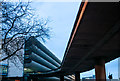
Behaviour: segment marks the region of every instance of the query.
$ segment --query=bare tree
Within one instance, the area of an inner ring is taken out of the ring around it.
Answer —
[[[3,38],[2,48],[7,56],[1,59],[1,61],[3,61],[9,58],[14,59],[14,63],[15,61],[15,57],[12,56],[15,56],[21,60],[24,60],[21,57],[21,55],[18,55],[21,49],[23,49],[24,44],[25,44],[24,40],[26,40],[33,36],[37,38],[39,37],[41,40],[45,41],[46,38],[50,39],[50,33],[49,35],[50,30],[48,26],[48,21],[49,23],[48,19],[44,20],[45,19],[40,19],[37,17],[35,15],[33,11],[35,11],[31,8],[30,3],[31,2],[2,2],[2,40]]]

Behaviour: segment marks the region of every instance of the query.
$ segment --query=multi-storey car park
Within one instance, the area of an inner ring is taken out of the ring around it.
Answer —
[[[86,1],[81,3],[76,19],[74,25],[68,44],[63,58],[62,62],[44,46],[37,40],[33,37],[30,39],[26,41],[24,59],[24,73],[22,79],[26,81],[32,80],[35,81],[45,80],[48,81],[48,80],[55,81],[62,81],[66,80],[71,81],[80,81],[80,73],[91,70],[91,69],[95,68],[95,75],[96,81],[106,81],[106,76],[105,63],[109,62],[119,57],[120,57],[120,38],[119,40],[120,34],[120,3],[116,2],[90,2]]]

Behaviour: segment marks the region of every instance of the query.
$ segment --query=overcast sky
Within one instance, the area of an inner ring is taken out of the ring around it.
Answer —
[[[46,41],[47,42],[43,44],[52,52],[62,61],[65,51],[70,35],[73,27],[73,25],[75,21],[77,13],[79,8],[80,2],[33,2],[32,5],[33,8],[36,8],[36,14],[40,15],[37,17],[43,18],[47,18],[51,21],[48,25],[52,28],[51,39]],[[108,77],[109,72],[113,74],[113,78],[118,79],[118,61],[117,59],[113,61],[106,64],[106,74]],[[82,77],[91,76],[95,74],[95,71],[93,70],[91,71],[82,73],[81,76]]]

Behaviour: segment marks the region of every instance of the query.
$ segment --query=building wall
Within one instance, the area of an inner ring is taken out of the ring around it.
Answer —
[[[15,64],[10,60],[8,60],[9,64],[8,73],[8,77],[23,77],[23,74],[24,70],[23,72],[24,68],[23,65],[20,61],[18,57],[14,56],[15,59],[16,57],[16,64]],[[24,49],[20,50],[21,52],[20,53],[24,54]],[[22,56],[23,58],[23,55]]]
[[[15,55],[1,62],[0,63],[1,66],[2,64],[7,64],[8,65],[8,76],[7,77],[23,77],[23,73],[24,71],[23,70],[24,70],[23,63],[24,63],[24,46],[23,46],[23,49],[19,50]],[[13,44],[10,44],[10,49],[11,49],[11,51],[13,51],[14,52],[15,50],[12,49],[16,48],[16,47],[14,43]],[[1,54],[1,59],[8,56],[5,53],[2,49],[2,52],[1,52],[2,54]],[[16,39],[19,40],[19,39]],[[20,40],[21,40],[21,39]],[[12,52],[11,53],[12,53]]]

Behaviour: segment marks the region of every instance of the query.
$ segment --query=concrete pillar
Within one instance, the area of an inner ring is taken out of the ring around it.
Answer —
[[[60,81],[64,81],[64,76],[62,74],[60,77]]]
[[[24,75],[23,77],[23,81],[31,81],[31,77],[28,75]]]
[[[94,62],[96,62],[95,69],[96,81],[106,81],[106,76],[105,65],[105,61],[102,59],[98,59]]]
[[[75,81],[80,81],[80,73],[79,72],[75,72]]]
[[[23,77],[23,81],[27,81],[28,80],[28,76],[24,75]]]

